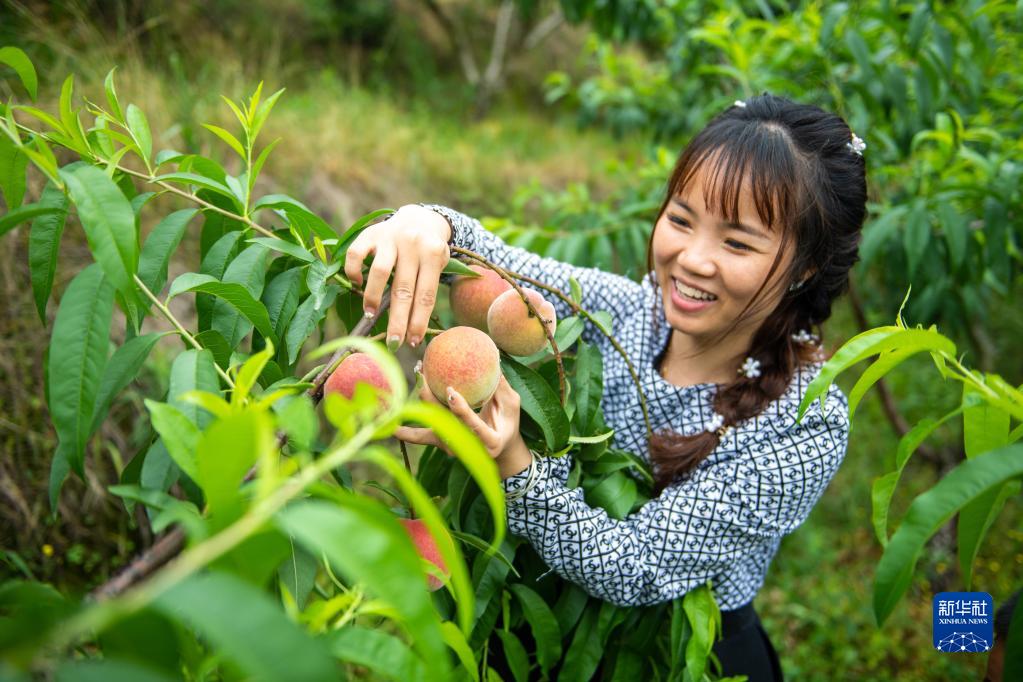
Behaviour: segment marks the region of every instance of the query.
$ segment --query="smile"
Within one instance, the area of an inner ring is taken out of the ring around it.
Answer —
[[[717,296],[693,287],[683,284],[678,279],[671,278],[677,292],[681,295],[690,299],[700,301],[712,301],[717,300]]]

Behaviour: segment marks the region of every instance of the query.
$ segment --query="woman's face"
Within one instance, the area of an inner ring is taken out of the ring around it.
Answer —
[[[695,342],[710,341],[729,328],[744,309],[764,282],[781,245],[781,230],[770,230],[759,218],[747,182],[740,193],[738,223],[731,223],[719,211],[719,206],[706,206],[705,201],[708,163],[704,163],[691,179],[687,187],[670,201],[655,225],[652,242],[652,254],[656,276],[661,288],[667,322],[677,331],[692,337]],[[791,248],[784,255],[750,318],[735,329],[734,333],[751,335],[777,306],[787,288],[777,283],[789,264]]]

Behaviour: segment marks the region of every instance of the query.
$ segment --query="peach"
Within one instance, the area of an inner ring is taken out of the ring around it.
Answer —
[[[324,394],[331,393],[338,393],[348,399],[352,399],[357,383],[366,383],[378,389],[383,393],[387,394],[391,392],[390,386],[380,366],[367,354],[358,352],[347,355],[328,378],[324,385]]]
[[[542,320],[535,317],[523,301],[518,292],[513,290],[506,292],[495,299],[488,312],[488,329],[491,337],[499,348],[514,356],[527,356],[542,350],[548,344],[543,325],[553,334],[556,328],[556,315],[554,306],[535,290],[523,289],[525,294],[540,315]]]
[[[487,332],[487,313],[493,301],[500,295],[511,288],[510,284],[491,269],[475,265],[469,267],[482,276],[478,278],[464,276],[458,277],[452,282],[449,291],[451,307],[456,325],[470,326]]]
[[[473,327],[457,326],[447,330],[434,337],[428,345],[424,354],[422,371],[426,382],[435,397],[446,405],[447,401],[446,391],[448,386],[453,387],[475,409],[483,405],[496,391],[501,375],[499,350],[487,334]]]
[[[420,556],[426,559],[439,568],[441,572],[447,576],[450,575],[436,542],[425,523],[420,519],[412,519],[398,518],[402,525],[411,538]],[[427,574],[429,591],[435,591],[443,585],[443,581],[432,574]]]

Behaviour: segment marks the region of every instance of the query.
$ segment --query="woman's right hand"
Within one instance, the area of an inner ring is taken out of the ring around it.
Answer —
[[[395,348],[406,340],[414,347],[424,339],[429,319],[435,304],[441,274],[450,257],[449,243],[451,227],[443,216],[430,209],[416,205],[405,205],[387,219],[365,228],[352,243],[347,252],[344,269],[348,278],[357,285],[363,286],[362,268],[366,256],[374,255],[364,287],[363,308],[368,317],[379,310],[383,293],[393,269],[394,275],[390,293],[389,321],[386,336],[389,347]]]

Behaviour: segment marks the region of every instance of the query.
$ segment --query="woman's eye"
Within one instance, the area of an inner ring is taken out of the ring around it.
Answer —
[[[727,240],[726,243],[734,248],[741,250],[746,250],[751,252],[752,248],[745,244],[741,242],[734,240]]]
[[[678,216],[672,215],[668,215],[669,221],[674,223],[683,227],[690,227],[690,223],[685,219]]]

